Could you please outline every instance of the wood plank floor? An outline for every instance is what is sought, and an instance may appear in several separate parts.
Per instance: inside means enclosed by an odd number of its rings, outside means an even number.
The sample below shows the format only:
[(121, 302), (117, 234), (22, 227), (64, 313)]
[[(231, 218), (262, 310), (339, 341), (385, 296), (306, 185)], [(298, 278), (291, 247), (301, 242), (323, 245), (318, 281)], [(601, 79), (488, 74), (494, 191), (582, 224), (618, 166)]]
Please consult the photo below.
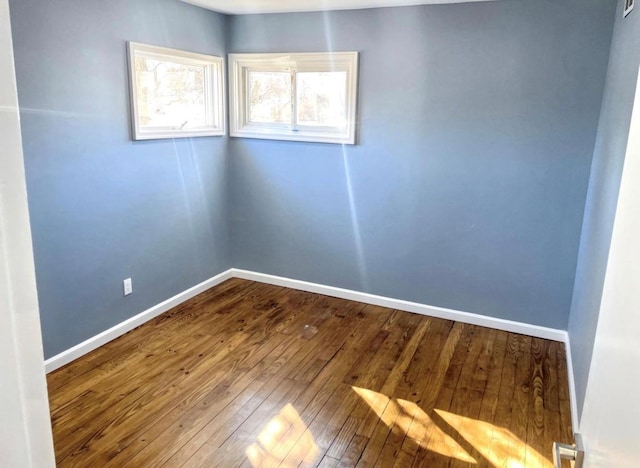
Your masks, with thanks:
[(572, 442), (572, 434), (564, 344), (238, 279), (232, 279), (202, 294), (99, 349), (48, 375), (49, 395), (58, 466), (207, 467), (258, 466), (311, 467), (457, 467), (462, 466), (551, 467), (551, 448), (553, 440)]

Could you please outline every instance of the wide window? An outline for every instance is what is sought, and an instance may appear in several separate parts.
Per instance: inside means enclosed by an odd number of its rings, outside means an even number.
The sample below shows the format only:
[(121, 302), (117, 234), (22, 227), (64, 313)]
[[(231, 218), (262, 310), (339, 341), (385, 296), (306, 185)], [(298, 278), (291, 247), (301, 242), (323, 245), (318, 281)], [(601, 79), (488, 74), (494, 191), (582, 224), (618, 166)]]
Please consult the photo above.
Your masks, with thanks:
[(130, 84), (133, 140), (221, 135), (225, 134), (223, 63), (223, 58), (130, 42), (129, 47)]
[(356, 104), (358, 56), (356, 52), (340, 52), (334, 53), (278, 54), (230, 54), (230, 136), (257, 138), (349, 144), (355, 144)]

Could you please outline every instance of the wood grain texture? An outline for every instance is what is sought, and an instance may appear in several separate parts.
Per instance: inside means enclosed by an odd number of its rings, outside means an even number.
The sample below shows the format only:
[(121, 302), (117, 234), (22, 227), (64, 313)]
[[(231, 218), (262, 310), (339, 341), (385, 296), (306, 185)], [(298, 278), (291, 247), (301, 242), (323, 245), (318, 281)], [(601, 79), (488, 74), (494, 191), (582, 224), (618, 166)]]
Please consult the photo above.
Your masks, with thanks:
[(572, 442), (572, 434), (564, 344), (320, 295), (233, 278), (209, 290), (72, 363), (48, 375), (51, 412), (58, 466), (272, 467), (412, 467), (505, 466), (550, 467), (552, 441)]

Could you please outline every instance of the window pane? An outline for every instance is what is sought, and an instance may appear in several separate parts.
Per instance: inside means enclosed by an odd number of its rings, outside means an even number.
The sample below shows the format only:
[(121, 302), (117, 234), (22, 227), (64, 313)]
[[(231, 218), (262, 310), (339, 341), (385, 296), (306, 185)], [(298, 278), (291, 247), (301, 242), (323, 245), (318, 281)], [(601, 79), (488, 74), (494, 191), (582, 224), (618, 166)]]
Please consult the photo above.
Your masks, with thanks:
[(290, 73), (284, 72), (260, 72), (248, 71), (249, 105), (249, 121), (256, 123), (274, 123), (289, 124), (291, 119), (291, 77)]
[(346, 125), (346, 105), (345, 101), (347, 72), (301, 72), (296, 74), (297, 96), (297, 124), (301, 125), (312, 126), (342, 127)]
[(136, 94), (140, 126), (144, 128), (157, 127), (184, 128), (182, 129), (207, 127), (207, 115), (205, 101), (205, 68), (201, 66), (186, 65), (167, 61), (136, 57), (135, 61), (137, 90)]

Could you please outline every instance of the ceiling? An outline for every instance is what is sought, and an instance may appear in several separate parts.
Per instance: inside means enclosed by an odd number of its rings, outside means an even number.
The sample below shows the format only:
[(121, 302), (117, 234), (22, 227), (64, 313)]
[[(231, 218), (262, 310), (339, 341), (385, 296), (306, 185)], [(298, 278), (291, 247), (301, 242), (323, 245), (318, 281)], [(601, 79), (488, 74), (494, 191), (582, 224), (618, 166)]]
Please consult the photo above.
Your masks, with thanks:
[(319, 11), (357, 9), (432, 4), (460, 3), (492, 0), (181, 0), (186, 2), (219, 12), (229, 14), (279, 13), (288, 12)]

